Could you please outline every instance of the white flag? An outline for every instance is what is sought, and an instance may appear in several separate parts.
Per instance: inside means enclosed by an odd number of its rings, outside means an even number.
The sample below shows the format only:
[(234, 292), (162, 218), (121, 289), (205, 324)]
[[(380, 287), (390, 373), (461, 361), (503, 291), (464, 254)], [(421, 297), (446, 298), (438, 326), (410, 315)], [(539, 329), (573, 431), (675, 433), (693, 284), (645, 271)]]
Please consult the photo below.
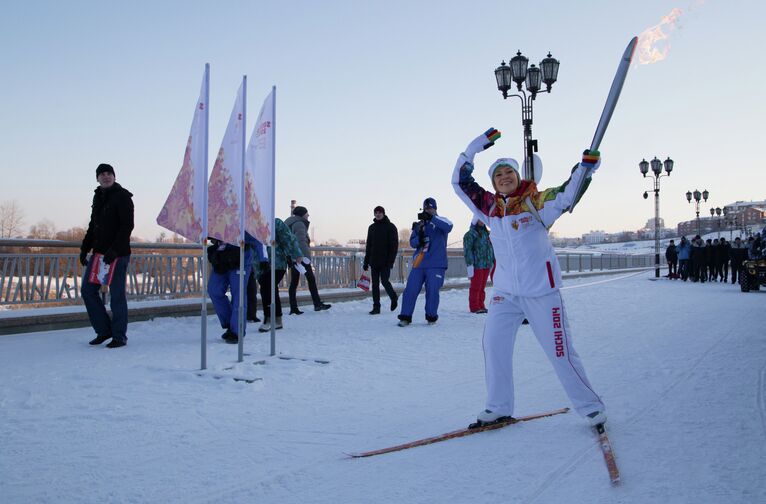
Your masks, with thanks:
[(264, 244), (270, 244), (274, 225), (274, 188), (275, 172), (274, 168), (275, 142), (275, 91), (274, 87), (264, 101), (254, 127), (248, 146), (246, 154), (245, 182), (246, 212), (246, 231)]
[(192, 124), (185, 151), (182, 166), (168, 197), (156, 220), (159, 225), (194, 242), (201, 243), (204, 238), (203, 227), (205, 212), (205, 192), (207, 188), (207, 167), (208, 93), (207, 87), (209, 67), (206, 65), (199, 97), (195, 109)]
[(209, 236), (230, 244), (238, 245), (241, 236), (240, 217), (240, 194), (242, 181), (243, 149), (244, 138), (243, 131), (245, 114), (244, 109), (244, 80), (237, 94), (237, 98), (220, 148), (218, 152), (209, 183), (208, 206), (208, 232)]

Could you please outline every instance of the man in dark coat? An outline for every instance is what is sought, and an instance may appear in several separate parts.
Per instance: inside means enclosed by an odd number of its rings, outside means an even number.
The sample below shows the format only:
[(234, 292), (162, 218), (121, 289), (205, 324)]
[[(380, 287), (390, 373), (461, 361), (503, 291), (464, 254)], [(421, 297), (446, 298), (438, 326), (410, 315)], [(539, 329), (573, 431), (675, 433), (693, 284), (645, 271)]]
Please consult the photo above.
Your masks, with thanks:
[(392, 312), (398, 307), (398, 297), (389, 279), (391, 270), (396, 260), (398, 251), (398, 234), (396, 226), (388, 219), (382, 206), (377, 206), (374, 210), (374, 221), (368, 228), (363, 266), (364, 272), (372, 267), (371, 278), (372, 287), (373, 309), (368, 313), (372, 315), (380, 313), (380, 284), (381, 282), (391, 302), (390, 308)]
[(705, 246), (704, 242), (698, 234), (692, 241), (692, 252), (691, 257), (693, 268), (693, 281), (705, 282), (707, 278), (705, 260)]
[(718, 257), (718, 262), (717, 266), (718, 270), (718, 275), (722, 282), (728, 282), (728, 269), (730, 250), (731, 246), (729, 242), (726, 242), (725, 238), (721, 237), (719, 241), (717, 259)]
[(730, 255), (732, 278), (732, 284), (738, 283), (737, 282), (738, 275), (742, 264), (747, 258), (747, 245), (743, 242), (739, 236), (737, 236), (730, 248)]
[[(134, 208), (132, 200), (132, 193), (117, 183), (113, 167), (108, 164), (100, 164), (95, 171), (99, 187), (95, 189), (88, 229), (82, 243), (79, 260), (85, 268), (81, 289), (81, 293), (91, 324), (98, 336), (88, 343), (96, 346), (110, 339), (106, 347), (113, 348), (125, 346), (127, 341), (128, 310), (125, 289), (127, 270), (131, 255), (130, 238), (134, 225)], [(108, 286), (110, 293), (110, 304), (112, 315), (110, 320), (100, 295), (101, 285), (89, 282), (89, 274), (92, 268), (99, 267), (95, 257), (99, 257), (113, 270), (111, 282)], [(95, 253), (88, 257), (90, 250)]]
[(669, 271), (667, 277), (671, 279), (678, 278), (677, 266), (678, 260), (678, 252), (674, 240), (671, 239), (667, 248), (666, 247), (665, 255), (668, 266)]

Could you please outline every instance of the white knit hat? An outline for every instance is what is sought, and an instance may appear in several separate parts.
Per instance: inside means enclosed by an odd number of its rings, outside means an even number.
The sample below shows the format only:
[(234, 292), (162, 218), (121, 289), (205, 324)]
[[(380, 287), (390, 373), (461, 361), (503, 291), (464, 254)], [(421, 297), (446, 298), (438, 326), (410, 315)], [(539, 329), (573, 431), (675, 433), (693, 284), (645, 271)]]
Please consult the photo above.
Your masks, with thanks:
[(519, 167), (518, 163), (515, 159), (511, 158), (499, 158), (491, 165), (488, 171), (488, 174), (493, 187), (494, 188), (494, 183), (493, 176), (495, 171), (498, 167), (505, 166), (509, 167), (515, 171), (519, 181), (523, 180), (519, 172)]

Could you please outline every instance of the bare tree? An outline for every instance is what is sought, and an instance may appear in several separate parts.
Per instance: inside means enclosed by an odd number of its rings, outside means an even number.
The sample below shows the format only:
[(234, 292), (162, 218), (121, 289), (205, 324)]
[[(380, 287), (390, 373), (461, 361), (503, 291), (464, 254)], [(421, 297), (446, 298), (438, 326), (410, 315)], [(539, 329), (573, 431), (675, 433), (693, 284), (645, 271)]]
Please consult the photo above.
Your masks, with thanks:
[(35, 239), (52, 239), (56, 238), (57, 233), (55, 224), (48, 219), (43, 219), (36, 224), (31, 226), (29, 231), (28, 238)]
[(7, 201), (0, 205), (0, 238), (6, 238), (19, 237), (22, 232), (22, 227), (24, 220), (24, 212), (18, 204), (16, 200)]
[(400, 247), (409, 247), (409, 241), (411, 233), (411, 229), (401, 228), (398, 233), (399, 239), (399, 243)]
[(81, 227), (74, 227), (67, 230), (61, 231), (56, 233), (55, 238), (59, 240), (66, 241), (82, 241), (86, 233), (86, 229)]

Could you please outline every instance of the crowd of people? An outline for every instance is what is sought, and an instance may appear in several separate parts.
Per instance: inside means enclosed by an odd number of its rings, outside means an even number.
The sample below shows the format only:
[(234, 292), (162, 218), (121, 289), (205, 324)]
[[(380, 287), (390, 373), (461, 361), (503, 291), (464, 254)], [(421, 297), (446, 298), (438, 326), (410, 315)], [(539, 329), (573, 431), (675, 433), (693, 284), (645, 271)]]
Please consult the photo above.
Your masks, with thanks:
[[(597, 428), (606, 421), (605, 405), (588, 380), (582, 361), (574, 348), (568, 317), (561, 295), (562, 275), (547, 231), (560, 216), (577, 203), (600, 165), (600, 152), (587, 150), (566, 181), (555, 187), (539, 191), (535, 181), (522, 179), (517, 160), (502, 157), (490, 165), (488, 173), (493, 190), (485, 190), (473, 177), (475, 155), (492, 146), (501, 134), (492, 128), (472, 141), (459, 157), (452, 175), (452, 187), (474, 216), (470, 227), (463, 237), (465, 263), (470, 284), (467, 302), (470, 313), (487, 315), (483, 331), (483, 347), (485, 364), (486, 402), (473, 427), (510, 420), (514, 412), (513, 351), (518, 328), (527, 322), (551, 363), (575, 410)], [(256, 294), (260, 285), (264, 321), (257, 330), (283, 329), (283, 314), (277, 286), (290, 268), (289, 299), (291, 315), (303, 315), (296, 298), (301, 275), (305, 278), (315, 312), (332, 308), (322, 301), (313, 272), (308, 208), (297, 206), (286, 220), (275, 219), (275, 247), (266, 247), (247, 233), (243, 253), (237, 246), (212, 239), (206, 255), (212, 266), (207, 288), (227, 343), (237, 343), (245, 335), (247, 321), (258, 322)], [(125, 287), (133, 222), (132, 194), (117, 183), (112, 165), (100, 164), (96, 171), (97, 182), (88, 229), (81, 246), (80, 261), (85, 267), (81, 293), (96, 337), (89, 343), (96, 346), (110, 339), (109, 348), (123, 347), (127, 342), (127, 307)], [(392, 313), (399, 307), (399, 327), (411, 325), (418, 296), (425, 286), (425, 319), (429, 325), (438, 322), (439, 295), (447, 269), (447, 238), (454, 225), (449, 219), (438, 214), (436, 199), (427, 197), (411, 229), (409, 242), (414, 251), (401, 302), (389, 279), (399, 248), (397, 228), (388, 218), (382, 205), (375, 207), (367, 235), (363, 269), (372, 273), (372, 315), (381, 314), (380, 284), (388, 296)], [(672, 239), (665, 252), (669, 269), (667, 278), (707, 282), (735, 282), (743, 261), (764, 257), (763, 237), (759, 233), (745, 241), (737, 237), (731, 244), (723, 238), (703, 240), (698, 234), (690, 242), (683, 236), (677, 245)], [(275, 319), (271, 321), (271, 261), (275, 271)], [(112, 317), (105, 310), (103, 283), (110, 283)], [(240, 256), (244, 256), (245, 293), (240, 293)], [(94, 281), (94, 272), (104, 266), (113, 276)], [(493, 278), (493, 297), (485, 304), (487, 279)], [(240, 294), (246, 314), (240, 327)]]
[(665, 256), (668, 266), (667, 278), (696, 282), (728, 282), (730, 277), (732, 285), (738, 281), (738, 275), (744, 261), (763, 258), (764, 252), (762, 233), (757, 233), (744, 241), (739, 236), (729, 243), (724, 237), (703, 239), (699, 234), (690, 241), (683, 235), (677, 245), (674, 240), (670, 240), (665, 252)]

